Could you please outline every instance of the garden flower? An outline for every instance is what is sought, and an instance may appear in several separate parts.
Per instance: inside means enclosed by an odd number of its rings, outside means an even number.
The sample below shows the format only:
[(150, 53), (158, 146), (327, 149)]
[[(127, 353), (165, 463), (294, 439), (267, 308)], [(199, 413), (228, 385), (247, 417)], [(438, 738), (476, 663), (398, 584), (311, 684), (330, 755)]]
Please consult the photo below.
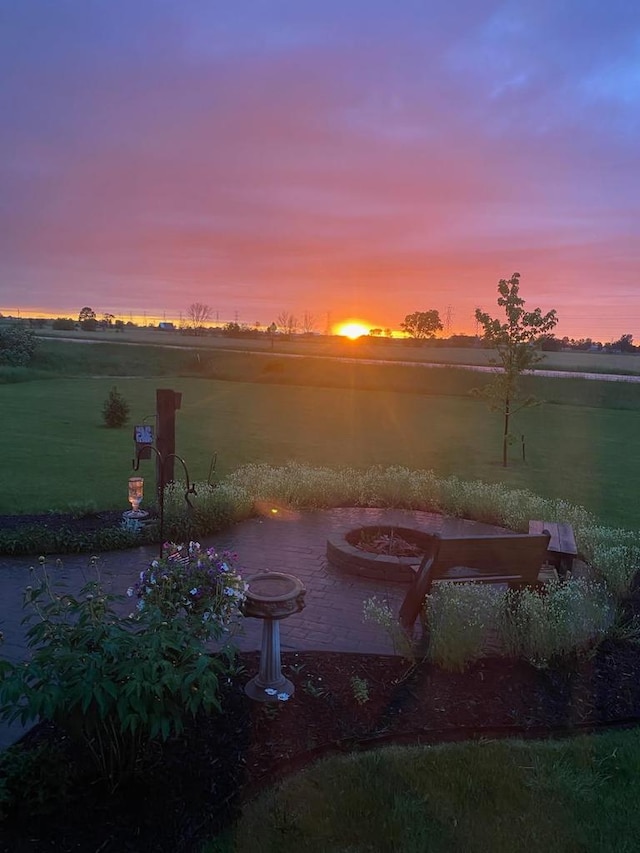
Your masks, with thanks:
[(140, 573), (140, 580), (126, 593), (158, 609), (163, 616), (172, 620), (183, 620), (187, 628), (203, 638), (215, 637), (227, 632), (229, 626), (240, 614), (240, 606), (246, 597), (247, 584), (243, 581), (227, 551), (220, 556), (213, 547), (203, 550), (200, 544), (192, 541), (186, 546), (165, 542), (162, 559), (153, 561), (145, 572)]

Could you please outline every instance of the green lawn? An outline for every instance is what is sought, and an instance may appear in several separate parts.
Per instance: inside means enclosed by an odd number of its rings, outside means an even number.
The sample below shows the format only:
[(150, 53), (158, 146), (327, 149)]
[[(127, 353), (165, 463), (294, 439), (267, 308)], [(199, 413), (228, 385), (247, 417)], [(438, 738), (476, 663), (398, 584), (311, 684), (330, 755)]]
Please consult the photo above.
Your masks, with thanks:
[[(247, 462), (281, 463), (291, 459), (315, 465), (404, 465), (416, 469), (431, 468), (440, 474), (496, 482), (585, 505), (606, 523), (638, 528), (634, 487), (640, 476), (640, 462), (634, 448), (640, 429), (640, 411), (553, 404), (526, 410), (514, 424), (526, 437), (527, 464), (521, 463), (519, 446), (513, 449), (513, 466), (505, 471), (499, 463), (501, 426), (499, 415), (489, 412), (483, 403), (468, 396), (440, 396), (342, 388), (311, 387), (173, 377), (158, 379), (53, 379), (0, 386), (0, 406), (3, 413), (3, 451), (0, 462), (3, 487), (0, 497), (0, 513), (65, 509), (69, 504), (94, 501), (101, 508), (126, 508), (126, 480), (130, 474), (133, 445), (130, 426), (117, 431), (104, 428), (101, 417), (102, 404), (114, 382), (132, 406), (132, 422), (154, 413), (156, 387), (170, 387), (183, 392), (182, 410), (177, 413), (177, 450), (187, 461), (193, 479), (206, 479), (212, 453), (219, 452), (218, 473), (224, 474)], [(143, 462), (143, 475), (152, 476), (153, 463)], [(590, 390), (605, 383), (579, 383)]]
[(556, 853), (632, 853), (638, 849), (640, 817), (637, 806), (640, 790), (637, 769), (640, 764), (640, 731), (631, 730), (556, 742), (493, 741), (418, 748), (393, 748), (325, 760), (290, 778), (246, 807), (237, 828), (203, 849), (208, 853), (298, 853), (362, 853), (370, 851), (497, 853), (552, 851)]

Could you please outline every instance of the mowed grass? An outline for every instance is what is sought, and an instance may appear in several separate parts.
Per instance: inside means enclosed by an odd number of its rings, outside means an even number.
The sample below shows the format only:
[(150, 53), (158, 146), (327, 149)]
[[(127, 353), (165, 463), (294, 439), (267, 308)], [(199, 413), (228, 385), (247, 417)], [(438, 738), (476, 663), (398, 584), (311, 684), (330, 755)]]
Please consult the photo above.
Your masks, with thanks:
[[(526, 462), (522, 462), (520, 444), (512, 449), (513, 464), (506, 471), (500, 464), (501, 418), (471, 396), (436, 396), (361, 389), (309, 387), (173, 377), (143, 379), (55, 379), (0, 386), (2, 433), (0, 513), (48, 511), (93, 501), (99, 508), (126, 508), (126, 482), (131, 472), (133, 446), (131, 426), (109, 431), (102, 423), (101, 410), (110, 388), (115, 384), (132, 406), (132, 424), (155, 413), (155, 388), (167, 386), (183, 393), (182, 409), (176, 415), (177, 452), (186, 459), (192, 479), (206, 479), (212, 454), (218, 453), (218, 475), (223, 475), (250, 461), (280, 464), (292, 459), (315, 465), (367, 467), (374, 464), (433, 469), (439, 474), (496, 482), (583, 504), (608, 524), (638, 528), (635, 489), (640, 473), (640, 462), (634, 448), (640, 429), (640, 411), (553, 404), (526, 410), (514, 421), (514, 427), (526, 437)], [(153, 483), (153, 461), (141, 463), (142, 473)], [(147, 486), (148, 500), (154, 491)]]
[(410, 748), (391, 748), (322, 761), (289, 779), (247, 806), (237, 827), (204, 849), (209, 853), (276, 853), (350, 851), (401, 851), (407, 853), (466, 851), (470, 853), (512, 853), (516, 851), (553, 851), (565, 853), (630, 853), (637, 850), (640, 827), (638, 767), (640, 760), (640, 734), (637, 730), (577, 738), (561, 742), (499, 741)]

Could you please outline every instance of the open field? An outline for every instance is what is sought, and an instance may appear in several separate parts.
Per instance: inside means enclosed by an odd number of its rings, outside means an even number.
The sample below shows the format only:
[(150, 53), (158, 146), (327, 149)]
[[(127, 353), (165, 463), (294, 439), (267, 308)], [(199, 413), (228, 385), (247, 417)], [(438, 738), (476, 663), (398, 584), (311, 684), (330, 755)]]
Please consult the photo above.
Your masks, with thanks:
[[(415, 469), (433, 468), (437, 473), (531, 489), (544, 496), (564, 498), (587, 507), (606, 523), (638, 528), (634, 487), (640, 476), (640, 462), (634, 448), (640, 429), (640, 408), (628, 411), (602, 406), (548, 404), (524, 411), (513, 425), (526, 436), (527, 463), (521, 462), (519, 446), (513, 449), (513, 466), (505, 471), (499, 464), (501, 425), (499, 415), (489, 412), (483, 403), (465, 394), (447, 396), (352, 388), (332, 388), (215, 380), (166, 376), (159, 378), (48, 379), (0, 386), (0, 407), (3, 413), (2, 489), (0, 511), (5, 514), (67, 508), (71, 504), (94, 502), (100, 509), (126, 507), (126, 480), (130, 474), (133, 445), (130, 428), (107, 430), (101, 420), (102, 404), (114, 383), (132, 405), (132, 423), (154, 413), (156, 387), (170, 387), (183, 393), (183, 408), (177, 415), (177, 452), (186, 458), (193, 479), (206, 479), (212, 453), (219, 452), (218, 472), (222, 475), (250, 461), (278, 464), (293, 459), (316, 465), (404, 465)], [(577, 381), (588, 392), (609, 383)], [(152, 477), (153, 462), (143, 462), (143, 474)], [(564, 388), (565, 380), (546, 380)], [(441, 375), (444, 371), (423, 371)]]
[[(272, 342), (266, 338), (251, 339), (216, 336), (199, 336), (145, 329), (126, 329), (122, 333), (111, 330), (91, 333), (81, 332), (60, 332), (49, 330), (38, 332), (39, 336), (54, 339), (89, 340), (95, 342), (196, 348), (207, 350), (231, 350), (325, 357), (342, 357), (445, 364), (488, 365), (494, 352), (483, 348), (456, 348), (427, 345), (418, 347), (408, 341), (380, 339), (374, 341), (364, 338), (353, 341), (343, 337), (295, 336), (290, 340), (283, 336), (275, 335)], [(580, 352), (546, 353), (541, 367), (554, 370), (601, 373), (640, 374), (640, 355), (622, 355)]]

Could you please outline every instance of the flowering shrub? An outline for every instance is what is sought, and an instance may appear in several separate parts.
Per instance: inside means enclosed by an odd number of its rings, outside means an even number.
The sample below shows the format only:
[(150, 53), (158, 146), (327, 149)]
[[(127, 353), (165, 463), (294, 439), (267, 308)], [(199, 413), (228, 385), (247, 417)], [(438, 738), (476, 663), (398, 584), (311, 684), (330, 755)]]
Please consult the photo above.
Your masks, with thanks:
[(424, 605), (425, 621), (429, 639), (427, 659), (447, 670), (461, 671), (486, 653), (486, 644), (492, 628), (496, 623), (501, 600), (505, 593), (489, 584), (440, 582), (434, 585), (433, 590), (426, 598)]
[[(188, 615), (199, 607), (195, 592), (193, 608), (185, 610), (185, 618), (167, 618), (163, 613), (164, 599), (155, 606), (147, 605), (157, 585), (150, 583), (150, 594), (144, 589), (140, 610), (133, 619), (121, 616), (117, 606), (122, 599), (107, 592), (99, 577), (97, 557), (90, 561), (97, 578), (88, 582), (77, 595), (54, 587), (44, 557), (40, 558), (39, 568), (33, 570), (33, 585), (26, 588), (24, 603), (30, 625), (26, 635), (31, 654), (26, 662), (0, 661), (0, 719), (25, 723), (40, 719), (53, 721), (88, 749), (99, 775), (114, 788), (134, 768), (142, 751), (156, 738), (163, 740), (183, 730), (186, 717), (221, 711), (220, 687), (231, 671), (231, 649), (226, 646), (221, 654), (207, 655), (203, 640), (210, 635), (201, 629), (202, 619), (191, 621)], [(229, 588), (237, 589), (237, 575), (220, 567), (220, 575), (230, 580)], [(219, 631), (230, 608), (221, 600), (221, 620), (212, 622)], [(227, 595), (220, 583), (222, 597), (238, 602), (239, 594)], [(176, 582), (174, 599), (180, 601), (180, 584)], [(175, 575), (186, 580), (187, 571), (179, 568)], [(202, 559), (213, 567), (219, 565), (215, 558)], [(208, 611), (213, 612), (211, 596)], [(198, 630), (188, 630), (194, 624)]]
[(199, 543), (191, 541), (188, 546), (168, 542), (163, 545), (163, 559), (153, 560), (148, 569), (140, 573), (139, 581), (127, 590), (127, 596), (137, 598), (137, 610), (157, 609), (164, 619), (183, 621), (195, 635), (204, 639), (219, 639), (230, 627), (240, 614), (240, 608), (246, 597), (247, 586), (236, 568), (237, 555), (224, 551), (219, 555), (214, 548), (203, 549)]
[(522, 657), (538, 667), (545, 667), (555, 660), (576, 654), (598, 644), (611, 631), (616, 615), (615, 603), (606, 586), (576, 577), (566, 582), (554, 581), (546, 585), (544, 590), (527, 589), (508, 592), (503, 599), (498, 625), (500, 639), (507, 654), (516, 657)]

